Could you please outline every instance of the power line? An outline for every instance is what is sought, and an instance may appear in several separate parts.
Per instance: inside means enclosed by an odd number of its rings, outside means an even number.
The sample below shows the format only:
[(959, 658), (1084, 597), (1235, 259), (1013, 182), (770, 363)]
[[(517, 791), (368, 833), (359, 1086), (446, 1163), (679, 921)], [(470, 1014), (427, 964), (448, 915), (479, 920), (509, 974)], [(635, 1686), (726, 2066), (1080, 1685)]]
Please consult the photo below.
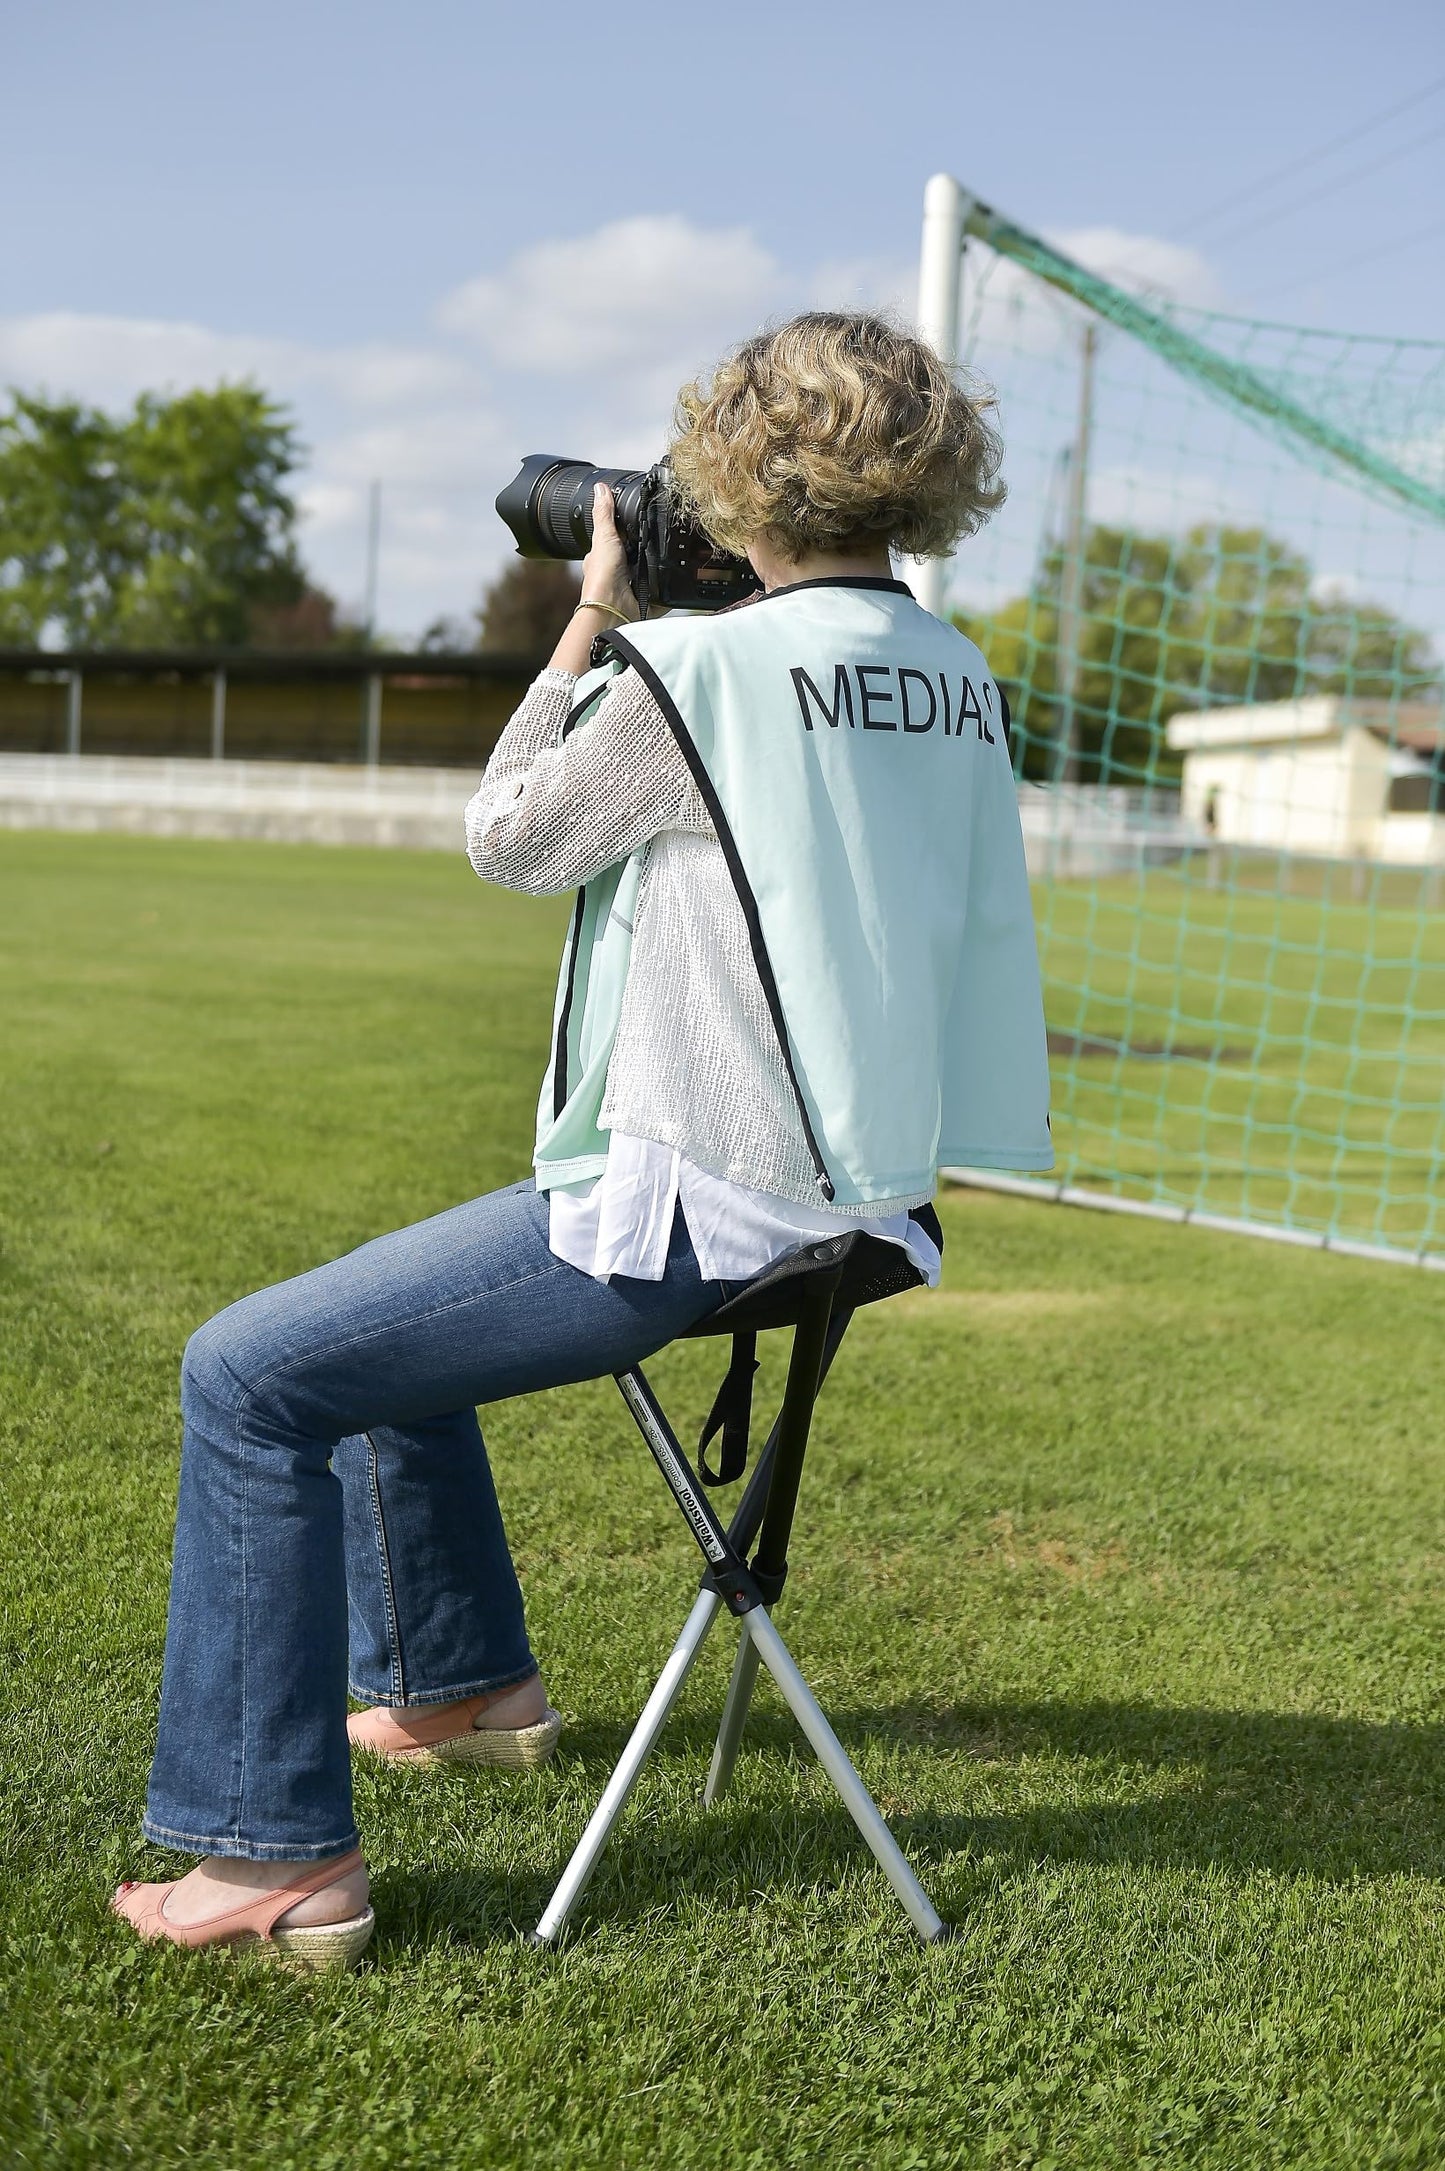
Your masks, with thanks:
[(1329, 262), (1280, 286), (1269, 286), (1245, 298), (1250, 301), (1273, 299), (1296, 290), (1322, 276), (1343, 275), (1368, 263), (1372, 263), (1445, 233), (1445, 217), (1408, 236), (1399, 237), (1381, 247), (1373, 246), (1339, 263)]
[(1324, 183), (1306, 195), (1268, 212), (1221, 236), (1214, 237), (1209, 244), (1211, 249), (1223, 248), (1307, 207), (1327, 196), (1376, 172), (1445, 135), (1445, 122), (1403, 146), (1397, 146), (1380, 157)]
[(1445, 88), (1445, 76), (1441, 76), (1420, 90), (1323, 145), (1303, 154), (1228, 195), (1203, 212), (1195, 215), (1175, 232), (1182, 237), (1227, 210), (1341, 150)]

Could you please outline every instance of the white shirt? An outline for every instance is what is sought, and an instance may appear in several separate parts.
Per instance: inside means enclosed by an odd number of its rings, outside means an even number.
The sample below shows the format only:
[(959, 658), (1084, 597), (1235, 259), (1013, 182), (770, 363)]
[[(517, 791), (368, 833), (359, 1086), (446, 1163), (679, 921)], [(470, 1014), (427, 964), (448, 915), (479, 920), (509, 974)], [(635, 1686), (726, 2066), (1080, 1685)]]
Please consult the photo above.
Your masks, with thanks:
[(605, 1173), (588, 1185), (550, 1193), (550, 1248), (556, 1256), (600, 1280), (616, 1275), (654, 1282), (663, 1278), (678, 1202), (704, 1280), (749, 1280), (807, 1242), (858, 1228), (903, 1248), (930, 1288), (938, 1285), (942, 1266), (938, 1248), (907, 1212), (853, 1219), (845, 1212), (815, 1209), (729, 1182), (697, 1167), (674, 1147), (612, 1131)]

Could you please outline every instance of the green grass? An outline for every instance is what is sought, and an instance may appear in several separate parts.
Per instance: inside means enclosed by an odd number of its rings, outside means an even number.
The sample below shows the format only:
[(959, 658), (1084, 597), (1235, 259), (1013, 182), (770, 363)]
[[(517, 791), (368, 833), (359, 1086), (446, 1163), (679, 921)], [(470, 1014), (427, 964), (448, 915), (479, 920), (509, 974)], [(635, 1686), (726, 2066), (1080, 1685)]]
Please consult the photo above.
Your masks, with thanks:
[(1377, 874), (1356, 901), (1344, 868), (1303, 887), (1274, 861), (1225, 866), (1225, 880), (1210, 889), (1203, 856), (1134, 878), (1059, 884), (1041, 893), (1041, 943), (1050, 1025), (1084, 1047), (1063, 1050), (1054, 1066), (1054, 1129), (1061, 1174), (1082, 1185), (1411, 1250), (1445, 1251), (1445, 914), (1429, 908), (1419, 880), (1403, 886)]
[[(137, 1839), (161, 1655), (176, 1447), (175, 1366), (187, 1330), (234, 1295), (522, 1171), (563, 912), (488, 892), (443, 858), (128, 840), (0, 837), (0, 1537), (5, 1679), (0, 2160), (22, 2166), (451, 2167), (1099, 2167), (1438, 2167), (1445, 2158), (1445, 1783), (1440, 1285), (1435, 1277), (964, 1194), (947, 1200), (948, 1286), (860, 1317), (820, 1411), (783, 1624), (959, 1941), (922, 1951), (772, 1697), (764, 1696), (732, 1796), (704, 1816), (699, 1789), (729, 1653), (715, 1638), (561, 1954), (537, 1956), (523, 1941), (691, 1599), (692, 1549), (610, 1384), (499, 1407), (487, 1426), (540, 1655), (569, 1729), (556, 1765), (534, 1777), (363, 1773), (357, 1790), (381, 1925), (368, 1966), (347, 1980), (285, 1978), (254, 1962), (140, 1949), (105, 1914), (112, 1882), (173, 1867)], [(711, 1398), (717, 1349), (672, 1351), (653, 1375), (689, 1419)]]

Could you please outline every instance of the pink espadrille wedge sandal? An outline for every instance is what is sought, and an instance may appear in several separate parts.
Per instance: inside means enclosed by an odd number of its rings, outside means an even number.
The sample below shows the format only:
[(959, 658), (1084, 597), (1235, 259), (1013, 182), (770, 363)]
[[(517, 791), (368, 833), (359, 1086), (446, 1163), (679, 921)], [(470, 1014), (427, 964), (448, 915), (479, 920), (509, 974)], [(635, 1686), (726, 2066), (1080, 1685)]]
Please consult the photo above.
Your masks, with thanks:
[(547, 1705), (539, 1719), (520, 1727), (479, 1725), (481, 1715), (502, 1696), (484, 1694), (439, 1707), (375, 1708), (349, 1715), (347, 1725), (352, 1747), (390, 1762), (427, 1766), (461, 1763), (530, 1770), (547, 1762), (553, 1754), (563, 1725), (559, 1714)]
[(148, 1942), (166, 1942), (185, 1948), (258, 1946), (263, 1953), (299, 1968), (316, 1971), (354, 1967), (372, 1935), (376, 1918), (369, 1904), (357, 1917), (336, 1923), (276, 1928), (277, 1921), (301, 1900), (336, 1883), (363, 1865), (360, 1850), (312, 1864), (284, 1885), (255, 1894), (242, 1905), (195, 1924), (173, 1924), (165, 1913), (165, 1901), (173, 1887), (167, 1883), (123, 1882), (112, 1899), (112, 1910)]

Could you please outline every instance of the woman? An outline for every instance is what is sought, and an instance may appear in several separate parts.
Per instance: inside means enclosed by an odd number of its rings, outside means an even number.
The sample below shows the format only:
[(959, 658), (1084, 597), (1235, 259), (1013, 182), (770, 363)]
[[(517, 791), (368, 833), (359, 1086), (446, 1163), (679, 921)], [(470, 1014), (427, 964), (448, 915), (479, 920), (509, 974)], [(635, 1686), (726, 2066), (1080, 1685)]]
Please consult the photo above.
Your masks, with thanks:
[(1032, 928), (1000, 692), (976, 648), (914, 604), (889, 555), (945, 551), (1000, 503), (998, 438), (928, 347), (874, 317), (814, 313), (751, 341), (680, 399), (673, 472), (710, 534), (750, 557), (766, 593), (744, 609), (637, 625), (609, 494), (599, 489), (580, 603), (552, 658), (506, 730), (467, 813), (468, 852), (479, 875), (539, 894), (582, 884), (563, 966), (532, 1179), (395, 1234), (225, 1311), (192, 1337), (182, 1370), (184, 1450), (159, 1738), (144, 1827), (151, 1840), (204, 1857), (174, 1884), (122, 1886), (114, 1905), (143, 1935), (193, 1946), (255, 1937), (312, 1966), (354, 1961), (373, 1925), (349, 1793), (350, 1750), (408, 1761), (539, 1762), (559, 1732), (533, 1658), (475, 1411), (480, 1403), (630, 1367), (689, 1328), (737, 1286), (809, 1239), (860, 1227), (904, 1246), (931, 1283), (939, 1256), (911, 1213), (932, 1195), (940, 1159), (1048, 1166), (1046, 1065)]

